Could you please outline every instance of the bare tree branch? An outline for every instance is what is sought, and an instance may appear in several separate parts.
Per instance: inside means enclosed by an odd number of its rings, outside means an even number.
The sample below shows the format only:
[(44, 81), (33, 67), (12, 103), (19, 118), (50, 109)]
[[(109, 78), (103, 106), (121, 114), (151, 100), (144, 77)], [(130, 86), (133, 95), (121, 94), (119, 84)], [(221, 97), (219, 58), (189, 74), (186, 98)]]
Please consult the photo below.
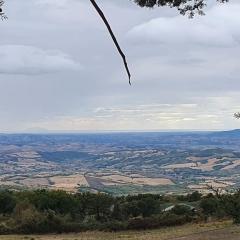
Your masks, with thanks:
[(129, 81), (130, 86), (131, 84), (131, 74), (129, 69), (128, 66), (125, 54), (123, 52), (114, 34), (109, 23), (104, 14), (98, 5), (95, 0), (90, 0), (90, 1), (102, 19), (106, 26), (117, 49), (123, 60), (124, 65), (128, 75)]
[(222, 194), (222, 189), (213, 187), (212, 185), (206, 184), (208, 190), (212, 191), (218, 199), (219, 198), (220, 198)]

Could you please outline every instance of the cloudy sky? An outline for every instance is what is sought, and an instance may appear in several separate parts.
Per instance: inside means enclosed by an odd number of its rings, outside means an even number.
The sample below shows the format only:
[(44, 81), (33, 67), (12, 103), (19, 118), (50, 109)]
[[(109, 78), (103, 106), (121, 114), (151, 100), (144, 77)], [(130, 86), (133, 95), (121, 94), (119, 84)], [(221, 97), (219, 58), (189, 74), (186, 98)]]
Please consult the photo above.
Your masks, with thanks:
[(44, 129), (64, 131), (83, 130), (128, 130), (221, 129), (240, 128), (240, 121), (233, 119), (233, 112), (240, 110), (240, 4), (238, 0), (222, 5), (210, 1), (204, 17), (196, 17), (192, 20), (177, 14), (176, 10), (166, 8), (153, 10), (141, 9), (128, 0), (98, 0), (110, 22), (127, 56), (132, 74), (133, 84), (130, 88), (123, 65), (104, 26), (88, 0), (6, 0), (5, 11), (10, 19), (0, 23), (1, 36), (0, 41), (0, 131), (22, 131), (36, 129)]

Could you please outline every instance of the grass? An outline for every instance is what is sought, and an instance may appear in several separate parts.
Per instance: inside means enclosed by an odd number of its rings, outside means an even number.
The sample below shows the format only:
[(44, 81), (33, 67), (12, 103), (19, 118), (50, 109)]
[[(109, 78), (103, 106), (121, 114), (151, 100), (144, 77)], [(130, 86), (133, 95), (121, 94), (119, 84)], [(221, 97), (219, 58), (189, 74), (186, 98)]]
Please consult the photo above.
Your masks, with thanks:
[[(234, 227), (230, 221), (225, 221), (221, 222), (216, 222), (197, 224), (189, 224), (182, 226), (178, 227), (174, 227), (164, 228), (156, 230), (140, 231), (130, 231), (113, 233), (103, 232), (90, 232), (75, 234), (65, 234), (39, 235), (18, 235), (0, 236), (0, 240), (182, 240), (180, 239), (189, 240), (212, 240), (210, 239), (225, 240), (225, 239), (232, 240), (236, 240), (240, 239), (240, 231), (239, 227), (235, 226)], [(221, 235), (223, 238), (221, 239)]]
[(165, 185), (159, 186), (155, 186), (143, 185), (143, 186), (135, 184), (125, 184), (127, 185), (109, 186), (105, 187), (102, 189), (100, 189), (104, 192), (114, 195), (118, 196), (119, 195), (126, 195), (130, 193), (133, 194), (149, 193), (156, 194), (162, 194), (168, 192), (180, 194), (185, 192), (185, 190), (184, 186), (180, 185), (169, 185), (163, 186)]

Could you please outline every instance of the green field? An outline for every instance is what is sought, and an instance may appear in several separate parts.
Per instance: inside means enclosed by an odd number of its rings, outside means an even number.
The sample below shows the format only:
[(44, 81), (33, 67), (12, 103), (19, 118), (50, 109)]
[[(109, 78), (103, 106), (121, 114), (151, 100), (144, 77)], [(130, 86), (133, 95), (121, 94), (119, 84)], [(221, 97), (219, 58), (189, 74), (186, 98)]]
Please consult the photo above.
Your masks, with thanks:
[(112, 239), (119, 240), (171, 240), (226, 240), (224, 239), (233, 240), (240, 240), (240, 227), (232, 224), (230, 221), (224, 221), (222, 222), (216, 222), (200, 224), (189, 224), (179, 227), (173, 227), (165, 228), (157, 230), (139, 231), (130, 231), (114, 233), (102, 232), (89, 232), (77, 234), (41, 235), (16, 235), (0, 236), (1, 240), (60, 240), (114, 240)]

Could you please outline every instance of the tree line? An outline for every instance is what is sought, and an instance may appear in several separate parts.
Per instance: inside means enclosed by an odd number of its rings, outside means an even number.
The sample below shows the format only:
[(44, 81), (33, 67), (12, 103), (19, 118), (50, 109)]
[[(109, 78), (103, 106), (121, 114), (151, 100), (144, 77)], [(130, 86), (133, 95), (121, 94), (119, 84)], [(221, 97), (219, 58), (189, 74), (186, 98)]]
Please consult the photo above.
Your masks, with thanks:
[(144, 194), (115, 197), (107, 194), (99, 193), (68, 193), (64, 191), (37, 190), (33, 191), (14, 191), (2, 190), (0, 193), (0, 234), (14, 234), (23, 233), (27, 234), (40, 233), (51, 233), (78, 232), (90, 230), (104, 230), (113, 231), (133, 229), (147, 229), (158, 228), (166, 226), (174, 226), (184, 224), (190, 222), (198, 222), (205, 221), (211, 218), (217, 219), (230, 218), (236, 223), (240, 223), (240, 191), (230, 194), (209, 194), (204, 196), (197, 192), (186, 195), (173, 196), (169, 195), (149, 194)]

